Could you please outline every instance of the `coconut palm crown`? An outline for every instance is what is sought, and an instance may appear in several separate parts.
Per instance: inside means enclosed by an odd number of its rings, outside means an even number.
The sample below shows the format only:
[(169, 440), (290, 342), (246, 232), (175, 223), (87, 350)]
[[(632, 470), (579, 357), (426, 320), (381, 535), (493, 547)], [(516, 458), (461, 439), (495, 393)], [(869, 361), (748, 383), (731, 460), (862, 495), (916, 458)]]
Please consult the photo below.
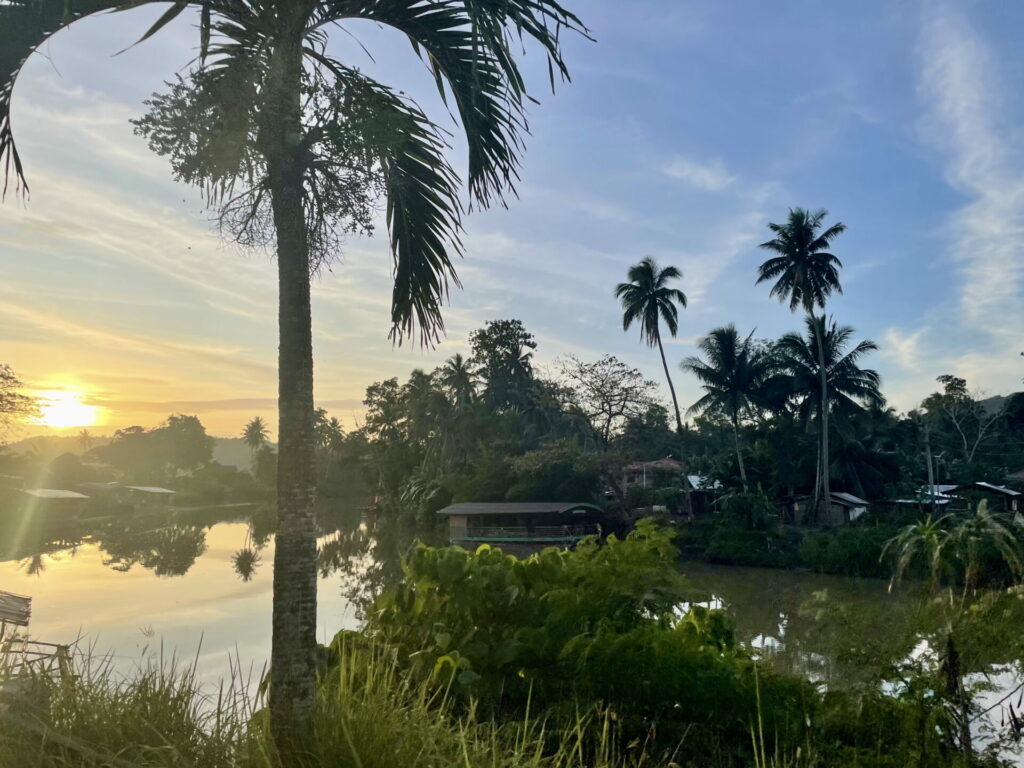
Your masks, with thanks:
[(759, 247), (777, 254), (759, 266), (757, 283), (775, 281), (769, 294), (783, 302), (788, 299), (791, 311), (802, 308), (810, 315), (816, 306), (823, 308), (831, 292), (842, 293), (838, 270), (842, 267), (841, 260), (829, 251), (834, 240), (847, 229), (843, 223), (835, 223), (822, 231), (821, 227), (828, 213), (825, 209), (810, 211), (797, 207), (790, 209), (786, 224), (769, 223), (768, 227), (776, 237), (763, 243)]

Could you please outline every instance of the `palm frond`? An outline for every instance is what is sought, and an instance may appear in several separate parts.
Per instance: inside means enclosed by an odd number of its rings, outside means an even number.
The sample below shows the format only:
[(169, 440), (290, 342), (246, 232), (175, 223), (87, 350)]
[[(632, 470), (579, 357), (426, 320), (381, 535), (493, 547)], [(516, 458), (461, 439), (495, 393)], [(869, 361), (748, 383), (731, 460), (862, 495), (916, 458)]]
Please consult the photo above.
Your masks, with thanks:
[(134, 7), (158, 0), (64, 0), (58, 3), (51, 0), (8, 0), (0, 5), (0, 163), (4, 172), (3, 194), (6, 194), (12, 175), (17, 189), (27, 194), (28, 186), (24, 168), (14, 141), (10, 110), (15, 82), (27, 58), (57, 32), (83, 17), (105, 11), (115, 10), (122, 7)]
[(448, 281), (459, 284), (449, 252), (461, 254), (461, 206), (458, 196), (459, 178), (446, 159), (447, 145), (438, 129), (417, 106), (376, 81), (321, 55), (318, 60), (345, 84), (349, 99), (349, 116), (381, 166), (387, 200), (386, 215), (394, 264), (394, 285), (392, 299), (392, 338), (400, 342), (418, 330), (422, 343), (434, 342), (444, 328), (441, 305), (448, 292)]
[(444, 100), (450, 91), (466, 135), (469, 152), (468, 183), (473, 200), (486, 208), (494, 199), (502, 202), (505, 191), (514, 191), (523, 136), (528, 130), (524, 109), (527, 96), (525, 82), (512, 51), (512, 30), (521, 38), (532, 38), (545, 51), (552, 74), (555, 69), (566, 80), (569, 73), (561, 54), (559, 35), (564, 28), (586, 35), (586, 30), (578, 18), (553, 0), (491, 0), (487, 2), (446, 2), (424, 3), (419, 0), (390, 0), (386, 2), (367, 0), (329, 0), (319, 4), (312, 21), (318, 27), (351, 18), (367, 19), (405, 33), (416, 51), (426, 62)]

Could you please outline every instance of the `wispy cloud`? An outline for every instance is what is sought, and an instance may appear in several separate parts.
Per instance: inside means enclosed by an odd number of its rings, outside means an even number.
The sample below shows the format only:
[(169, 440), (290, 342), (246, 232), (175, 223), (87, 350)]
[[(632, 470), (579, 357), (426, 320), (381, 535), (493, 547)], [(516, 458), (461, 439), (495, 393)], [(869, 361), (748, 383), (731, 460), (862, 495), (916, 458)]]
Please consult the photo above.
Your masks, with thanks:
[(699, 190), (715, 192), (723, 191), (735, 181), (735, 177), (728, 172), (720, 160), (716, 160), (710, 163), (704, 163), (681, 156), (676, 156), (664, 169), (664, 173), (670, 177), (681, 181)]
[(993, 53), (958, 8), (929, 5), (919, 47), (922, 69), (920, 86), (929, 108), (922, 128), (924, 136), (946, 153), (945, 175), (950, 185), (972, 199), (951, 218), (951, 256), (959, 264), (960, 304), (964, 324), (974, 330), (1005, 341), (1018, 340), (1024, 331), (1024, 196), (1024, 164), (1001, 108), (1004, 92)]

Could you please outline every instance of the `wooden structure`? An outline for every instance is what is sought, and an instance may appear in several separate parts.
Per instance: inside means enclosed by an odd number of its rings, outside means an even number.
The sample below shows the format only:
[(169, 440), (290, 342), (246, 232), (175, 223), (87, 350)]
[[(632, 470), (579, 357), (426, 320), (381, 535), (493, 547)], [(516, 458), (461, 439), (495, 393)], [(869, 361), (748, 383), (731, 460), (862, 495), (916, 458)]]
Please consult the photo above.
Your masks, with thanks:
[[(869, 502), (851, 494), (844, 492), (831, 491), (829, 510), (825, 518), (815, 520), (818, 524), (828, 526), (839, 526), (855, 521), (867, 513), (869, 508)], [(790, 497), (783, 502), (783, 511), (786, 517), (796, 523), (805, 523), (812, 519), (812, 513), (813, 497), (809, 496)]]
[(590, 503), (540, 502), (476, 503), (468, 502), (450, 505), (438, 511), (439, 515), (447, 518), (451, 543), (472, 548), (484, 543), (503, 545), (529, 545), (535, 548), (547, 546), (571, 547), (586, 536), (600, 534), (601, 530), (597, 520), (602, 510)]
[(981, 500), (988, 500), (990, 510), (1013, 515), (1017, 513), (1024, 513), (1024, 494), (1007, 487), (979, 481), (955, 486), (948, 490), (946, 494), (964, 502), (968, 507), (975, 508)]
[(0, 591), (0, 641), (6, 636), (8, 625), (19, 627), (27, 626), (31, 616), (31, 597)]
[(0, 708), (5, 696), (16, 695), (20, 689), (19, 682), (30, 675), (45, 674), (59, 674), (63, 680), (73, 677), (71, 646), (33, 640), (14, 631), (9, 633), (8, 627), (27, 627), (31, 617), (31, 597), (0, 591)]

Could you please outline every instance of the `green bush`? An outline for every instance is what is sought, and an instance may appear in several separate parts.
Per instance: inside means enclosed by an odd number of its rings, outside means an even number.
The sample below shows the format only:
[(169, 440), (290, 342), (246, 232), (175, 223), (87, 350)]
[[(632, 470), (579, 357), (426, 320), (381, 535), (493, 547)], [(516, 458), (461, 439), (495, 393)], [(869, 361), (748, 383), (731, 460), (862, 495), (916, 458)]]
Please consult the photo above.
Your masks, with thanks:
[[(610, 536), (605, 544), (586, 540), (574, 551), (547, 550), (521, 560), (484, 545), (473, 554), (457, 548), (439, 549), (420, 546), (406, 559), (404, 581), (384, 593), (369, 614), (368, 634), (395, 650), (413, 679), (422, 679), (490, 712), (524, 712), (528, 709), (565, 713), (579, 707), (605, 706), (614, 712), (629, 739), (647, 738), (655, 721), (659, 748), (685, 737), (693, 745), (747, 754), (750, 726), (756, 715), (756, 673), (753, 660), (736, 642), (730, 618), (722, 612), (694, 606), (684, 616), (677, 613), (689, 590), (675, 566), (678, 554), (669, 532), (644, 519), (625, 540)], [(801, 700), (810, 693), (804, 682), (762, 672), (760, 682), (764, 695), (772, 700), (771, 733), (795, 737), (802, 727)]]
[(887, 578), (891, 572), (889, 565), (880, 560), (886, 542), (899, 532), (895, 526), (865, 523), (846, 526), (834, 529), (808, 531), (799, 546), (800, 559), (803, 565), (819, 572), (852, 576)]
[(710, 539), (705, 555), (710, 562), (722, 564), (766, 567), (789, 568), (799, 564), (798, 555), (792, 535), (787, 529), (763, 530), (752, 530), (739, 526), (722, 523), (716, 529)]

